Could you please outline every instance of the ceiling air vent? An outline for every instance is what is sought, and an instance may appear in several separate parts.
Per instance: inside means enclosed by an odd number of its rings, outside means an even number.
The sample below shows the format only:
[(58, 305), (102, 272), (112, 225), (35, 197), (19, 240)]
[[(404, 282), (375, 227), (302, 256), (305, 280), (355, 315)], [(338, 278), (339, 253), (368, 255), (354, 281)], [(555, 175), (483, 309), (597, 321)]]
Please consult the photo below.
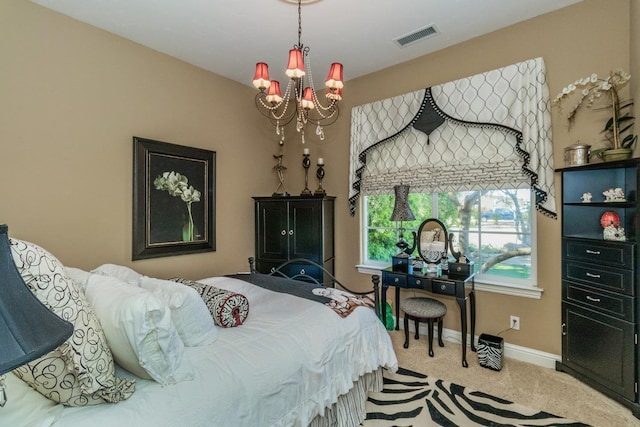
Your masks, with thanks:
[(411, 33), (402, 36), (395, 39), (394, 40), (400, 47), (404, 47), (426, 38), (431, 37), (439, 33), (435, 25), (429, 25), (429, 26), (419, 29)]

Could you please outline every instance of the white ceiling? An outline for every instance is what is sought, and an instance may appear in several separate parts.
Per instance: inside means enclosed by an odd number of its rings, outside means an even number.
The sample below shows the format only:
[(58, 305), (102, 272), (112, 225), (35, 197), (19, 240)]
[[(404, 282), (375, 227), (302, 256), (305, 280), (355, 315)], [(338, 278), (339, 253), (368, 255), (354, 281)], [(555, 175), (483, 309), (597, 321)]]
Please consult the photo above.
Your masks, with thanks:
[[(271, 79), (285, 80), (284, 70), (288, 51), (298, 40), (298, 5), (280, 0), (30, 0), (40, 5), (218, 74), (251, 86), (256, 61), (268, 62)], [(302, 43), (310, 48), (310, 59), (317, 86), (322, 86), (331, 62), (344, 63), (345, 81), (421, 56), (530, 18), (576, 3), (582, 0), (322, 0), (309, 2), (302, 1)], [(439, 34), (401, 48), (393, 40), (429, 25), (435, 25)]]

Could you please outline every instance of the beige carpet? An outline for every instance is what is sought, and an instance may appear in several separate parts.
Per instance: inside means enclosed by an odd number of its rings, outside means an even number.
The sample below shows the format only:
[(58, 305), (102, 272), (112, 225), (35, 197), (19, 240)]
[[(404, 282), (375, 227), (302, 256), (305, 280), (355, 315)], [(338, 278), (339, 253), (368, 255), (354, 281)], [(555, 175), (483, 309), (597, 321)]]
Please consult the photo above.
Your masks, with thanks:
[(630, 410), (568, 375), (554, 370), (507, 358), (503, 359), (503, 367), (501, 371), (493, 371), (480, 366), (477, 359), (477, 354), (468, 350), (467, 354), (468, 368), (463, 368), (461, 364), (461, 345), (445, 340), (445, 348), (440, 348), (437, 344), (437, 338), (434, 338), (434, 358), (429, 358), (426, 336), (421, 336), (418, 342), (414, 339), (412, 334), (409, 349), (403, 349), (404, 331), (391, 331), (390, 333), (400, 366), (444, 380), (459, 384), (468, 388), (488, 393), (522, 405), (599, 427), (640, 427), (640, 421), (632, 415)]

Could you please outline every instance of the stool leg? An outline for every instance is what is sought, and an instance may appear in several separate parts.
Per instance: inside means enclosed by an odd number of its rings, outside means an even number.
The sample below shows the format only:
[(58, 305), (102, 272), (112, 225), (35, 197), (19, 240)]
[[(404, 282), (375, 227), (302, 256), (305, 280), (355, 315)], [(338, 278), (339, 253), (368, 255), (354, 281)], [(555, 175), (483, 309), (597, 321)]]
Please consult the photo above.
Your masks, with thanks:
[(433, 319), (428, 319), (428, 335), (429, 355), (430, 357), (434, 357), (433, 346)]
[(444, 347), (443, 338), (442, 339), (443, 327), (443, 321), (442, 317), (438, 319), (438, 339), (439, 345), (440, 347)]
[(405, 312), (404, 321), (404, 325), (405, 341), (403, 346), (405, 349), (409, 347), (409, 318), (407, 314)]
[(416, 319), (414, 319), (415, 323), (414, 325), (415, 327), (415, 339), (418, 340), (419, 338), (419, 321), (416, 317)]

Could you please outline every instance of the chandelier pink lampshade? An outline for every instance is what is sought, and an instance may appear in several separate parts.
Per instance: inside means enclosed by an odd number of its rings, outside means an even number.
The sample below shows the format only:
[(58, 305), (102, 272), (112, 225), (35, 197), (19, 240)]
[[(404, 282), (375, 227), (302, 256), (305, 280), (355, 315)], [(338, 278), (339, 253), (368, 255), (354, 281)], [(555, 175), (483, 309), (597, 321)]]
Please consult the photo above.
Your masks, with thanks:
[(303, 56), (301, 49), (291, 49), (289, 52), (289, 56), (287, 68), (285, 72), (290, 78), (300, 78), (305, 76), (305, 69), (304, 65)]
[(258, 62), (256, 65), (256, 69), (253, 81), (253, 85), (258, 89), (262, 91), (270, 87), (270, 81), (268, 71), (268, 65), (263, 62)]
[(325, 82), (325, 86), (331, 89), (340, 89), (344, 87), (343, 80), (343, 67), (341, 63), (332, 63), (327, 79)]
[(314, 97), (313, 90), (310, 86), (304, 89), (304, 91), (303, 96), (301, 102), (302, 107), (306, 110), (309, 110), (314, 108)]
[(342, 99), (342, 89), (336, 89), (334, 90), (330, 90), (326, 92), (325, 96), (329, 99), (337, 101), (341, 101)]
[(280, 88), (280, 85), (278, 81), (272, 80), (268, 88), (266, 98), (267, 101), (273, 104), (277, 104), (283, 100)]

